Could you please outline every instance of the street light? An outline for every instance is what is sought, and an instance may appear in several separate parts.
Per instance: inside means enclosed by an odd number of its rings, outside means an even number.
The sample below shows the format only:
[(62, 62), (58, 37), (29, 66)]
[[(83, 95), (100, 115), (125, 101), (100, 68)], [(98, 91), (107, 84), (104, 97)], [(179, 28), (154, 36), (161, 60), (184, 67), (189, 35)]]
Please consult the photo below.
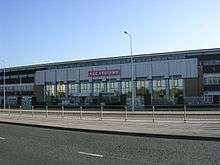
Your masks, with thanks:
[(125, 34), (129, 37), (130, 43), (130, 50), (131, 64), (131, 81), (132, 95), (132, 111), (134, 111), (135, 96), (134, 85), (134, 71), (133, 60), (133, 56), (132, 41), (132, 35), (126, 31), (124, 31), (124, 35)]
[(3, 68), (3, 73), (4, 71), (3, 76), (3, 94), (4, 96), (3, 95), (4, 99), (4, 111), (6, 108), (6, 101), (5, 88), (5, 62), (6, 61), (2, 60)]

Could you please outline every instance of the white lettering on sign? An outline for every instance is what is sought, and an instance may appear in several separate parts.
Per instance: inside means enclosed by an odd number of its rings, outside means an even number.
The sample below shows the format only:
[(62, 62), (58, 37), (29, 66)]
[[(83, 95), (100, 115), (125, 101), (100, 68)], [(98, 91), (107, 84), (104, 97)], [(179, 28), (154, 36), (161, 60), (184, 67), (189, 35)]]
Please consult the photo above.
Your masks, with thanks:
[(111, 70), (104, 70), (92, 71), (88, 71), (88, 76), (91, 77), (96, 77), (107, 76), (111, 76), (120, 75), (121, 73), (120, 69), (115, 69)]

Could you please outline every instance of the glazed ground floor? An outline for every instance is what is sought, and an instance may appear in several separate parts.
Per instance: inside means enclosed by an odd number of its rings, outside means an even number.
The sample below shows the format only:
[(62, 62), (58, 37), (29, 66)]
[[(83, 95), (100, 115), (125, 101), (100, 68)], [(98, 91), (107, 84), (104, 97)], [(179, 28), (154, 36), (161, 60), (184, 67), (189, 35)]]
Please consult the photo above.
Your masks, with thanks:
[(116, 80), (104, 80), (90, 82), (88, 81), (74, 82), (62, 83), (62, 82), (54, 84), (53, 83), (49, 83), (40, 86), (36, 86), (35, 89), (36, 103), (59, 104), (78, 106), (79, 105), (96, 105), (102, 102), (106, 104), (111, 105), (122, 104), (131, 105), (131, 100), (132, 90), (135, 94), (135, 106), (141, 106), (153, 104), (183, 104), (185, 97), (196, 97), (200, 96), (200, 83), (198, 79), (183, 79), (179, 77), (172, 77), (168, 79), (164, 79), (158, 78), (149, 80), (144, 78), (136, 80), (132, 83), (130, 79)]
[[(72, 106), (87, 105), (99, 105), (100, 103), (104, 103), (108, 105), (131, 105), (131, 101), (132, 89), (135, 94), (135, 106), (141, 106), (154, 104), (167, 105), (184, 104), (182, 103), (196, 104), (213, 103), (215, 100), (215, 103), (219, 103), (220, 97), (218, 98), (214, 95), (204, 95), (202, 87), (201, 82), (198, 78), (184, 79), (177, 77), (172, 77), (168, 79), (161, 79), (159, 78), (151, 80), (145, 79), (140, 79), (133, 81), (133, 88), (130, 79), (116, 80), (104, 80), (89, 82), (90, 81), (73, 82), (69, 82), (65, 83), (61, 82), (55, 84), (53, 83), (48, 83), (44, 85), (26, 84), (18, 84), (19, 88), (15, 86), (10, 85), (10, 89), (6, 84), (6, 105), (46, 105), (68, 105)], [(3, 97), (0, 97), (1, 105), (3, 105)]]

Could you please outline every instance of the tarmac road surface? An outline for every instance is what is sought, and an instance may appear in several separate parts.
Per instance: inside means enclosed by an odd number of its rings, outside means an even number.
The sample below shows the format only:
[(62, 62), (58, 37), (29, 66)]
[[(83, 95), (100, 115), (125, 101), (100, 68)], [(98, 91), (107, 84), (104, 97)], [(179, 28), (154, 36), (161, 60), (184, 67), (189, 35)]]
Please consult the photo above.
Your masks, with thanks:
[(70, 164), (77, 165), (105, 165), (110, 164), (114, 165), (119, 164), (123, 165), (134, 164), (140, 165), (141, 164), (168, 164), (166, 165), (175, 164), (197, 165), (220, 164), (220, 142), (212, 141), (187, 140), (181, 139), (171, 139), (147, 137), (140, 137), (120, 135), (115, 135), (72, 131), (51, 129), (23, 126), (4, 124), (0, 124), (0, 164), (5, 165), (62, 165)]

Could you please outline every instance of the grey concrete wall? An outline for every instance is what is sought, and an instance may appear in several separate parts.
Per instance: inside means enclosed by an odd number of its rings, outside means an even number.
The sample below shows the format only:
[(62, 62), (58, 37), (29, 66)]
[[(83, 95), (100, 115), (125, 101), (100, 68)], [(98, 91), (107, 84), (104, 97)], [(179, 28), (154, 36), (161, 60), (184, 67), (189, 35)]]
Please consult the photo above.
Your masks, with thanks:
[[(35, 75), (35, 85), (42, 85), (46, 83), (54, 83), (62, 81), (64, 83), (68, 81), (74, 81), (78, 82), (87, 80), (91, 82), (91, 81), (101, 79), (99, 80), (104, 80), (107, 78), (113, 78), (117, 79), (130, 78), (131, 76), (131, 64), (130, 63), (126, 64), (122, 64), (106, 65), (87, 67), (70, 68), (60, 69), (54, 69), (42, 71), (37, 71)], [(152, 61), (146, 62), (134, 63), (134, 68), (135, 78), (144, 77), (148, 79), (152, 79), (154, 77), (161, 77), (168, 78), (174, 75), (179, 76), (183, 78), (194, 78), (198, 77), (198, 63), (196, 57), (191, 59), (168, 60), (164, 61)], [(92, 71), (111, 70), (114, 69), (119, 69), (121, 73), (120, 75), (106, 76), (89, 77), (88, 72)]]

